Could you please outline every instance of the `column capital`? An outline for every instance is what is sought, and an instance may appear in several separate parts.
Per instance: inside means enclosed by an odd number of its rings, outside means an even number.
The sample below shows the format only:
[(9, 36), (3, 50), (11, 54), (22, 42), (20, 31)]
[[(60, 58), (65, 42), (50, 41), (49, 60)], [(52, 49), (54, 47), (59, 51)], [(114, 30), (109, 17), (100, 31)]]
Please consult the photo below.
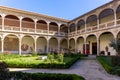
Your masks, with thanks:
[(36, 24), (38, 20), (39, 19), (33, 19)]
[(17, 17), (20, 19), (18, 20), (21, 20), (25, 17), (22, 16)]
[(6, 15), (7, 14), (2, 14), (2, 18), (4, 18)]

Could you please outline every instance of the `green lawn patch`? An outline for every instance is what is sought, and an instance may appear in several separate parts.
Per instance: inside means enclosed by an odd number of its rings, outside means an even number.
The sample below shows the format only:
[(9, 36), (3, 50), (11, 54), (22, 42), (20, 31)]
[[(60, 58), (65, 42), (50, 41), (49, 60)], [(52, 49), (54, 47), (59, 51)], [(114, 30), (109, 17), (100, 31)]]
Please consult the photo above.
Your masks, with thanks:
[(54, 60), (54, 63), (52, 63), (48, 60), (44, 59), (46, 60), (41, 60), (37, 58), (40, 56), (21, 56), (13, 54), (9, 55), (2, 56), (4, 57), (0, 59), (1, 62), (6, 62), (8, 65), (8, 67), (13, 68), (60, 68), (61, 69), (68, 68), (78, 60), (80, 59), (80, 56), (76, 55), (72, 56), (64, 56), (64, 58), (63, 62), (59, 62), (56, 60)]
[(107, 72), (111, 74), (115, 74), (120, 76), (120, 57), (118, 56), (97, 56), (97, 60), (100, 62)]

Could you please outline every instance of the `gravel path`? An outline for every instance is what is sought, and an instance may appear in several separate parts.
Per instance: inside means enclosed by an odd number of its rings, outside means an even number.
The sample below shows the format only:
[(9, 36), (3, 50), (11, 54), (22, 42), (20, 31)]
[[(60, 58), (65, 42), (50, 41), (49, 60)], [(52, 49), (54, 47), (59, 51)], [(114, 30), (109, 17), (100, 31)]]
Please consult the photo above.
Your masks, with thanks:
[(26, 68), (23, 69), (19, 68), (21, 69), (15, 68), (10, 68), (10, 71), (20, 71), (34, 73), (38, 72), (47, 73), (58, 73), (71, 74), (75, 74), (83, 76), (86, 80), (120, 80), (120, 77), (113, 75), (108, 74), (98, 62), (94, 59), (92, 60), (93, 59), (89, 60), (84, 60), (80, 61), (80, 60), (75, 63), (71, 68), (67, 69), (24, 69)]

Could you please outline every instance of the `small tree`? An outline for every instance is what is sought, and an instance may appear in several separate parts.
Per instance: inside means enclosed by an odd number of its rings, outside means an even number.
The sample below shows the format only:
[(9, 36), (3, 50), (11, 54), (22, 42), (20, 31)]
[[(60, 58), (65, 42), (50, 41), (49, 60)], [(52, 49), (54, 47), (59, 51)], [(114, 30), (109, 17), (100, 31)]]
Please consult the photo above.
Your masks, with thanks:
[(111, 41), (109, 44), (110, 47), (114, 47), (112, 48), (115, 49), (117, 53), (115, 54), (120, 55), (120, 39), (114, 39), (112, 40)]

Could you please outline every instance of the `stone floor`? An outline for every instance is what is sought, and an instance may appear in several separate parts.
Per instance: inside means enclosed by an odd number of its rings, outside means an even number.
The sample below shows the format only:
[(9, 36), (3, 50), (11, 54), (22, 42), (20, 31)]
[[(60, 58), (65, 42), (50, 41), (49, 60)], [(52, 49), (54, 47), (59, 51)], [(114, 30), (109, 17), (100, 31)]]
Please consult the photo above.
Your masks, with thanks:
[(75, 74), (80, 75), (84, 77), (85, 77), (86, 80), (120, 80), (120, 77), (113, 75), (108, 74), (104, 69), (98, 62), (96, 59), (90, 57), (90, 59), (88, 58), (84, 60), (80, 61), (80, 60), (75, 63), (71, 68), (67, 69), (24, 69), (26, 68), (23, 69), (19, 68), (21, 69), (15, 68), (10, 68), (10, 71), (20, 71), (34, 73), (38, 72), (47, 73), (58, 73), (71, 74)]

